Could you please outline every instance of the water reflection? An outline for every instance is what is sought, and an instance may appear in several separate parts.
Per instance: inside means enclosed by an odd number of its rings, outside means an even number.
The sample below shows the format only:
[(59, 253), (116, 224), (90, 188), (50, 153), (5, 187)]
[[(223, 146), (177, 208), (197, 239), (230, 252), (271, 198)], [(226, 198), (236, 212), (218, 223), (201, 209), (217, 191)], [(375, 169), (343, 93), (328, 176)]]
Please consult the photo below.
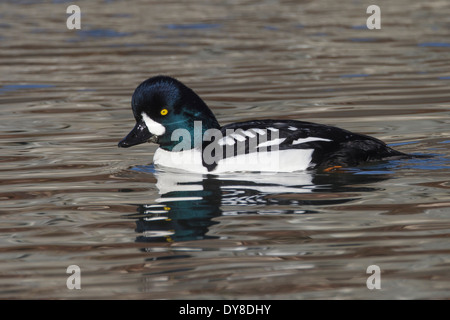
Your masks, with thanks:
[(208, 233), (210, 226), (220, 223), (213, 218), (223, 215), (256, 214), (264, 215), (271, 214), (293, 214), (318, 213), (314, 206), (322, 206), (346, 203), (361, 198), (360, 193), (380, 190), (371, 184), (390, 178), (390, 174), (377, 171), (372, 174), (359, 174), (351, 171), (330, 173), (306, 172), (270, 174), (254, 173), (231, 174), (216, 176), (189, 173), (158, 171), (152, 166), (133, 168), (143, 173), (152, 174), (156, 177), (160, 197), (151, 203), (138, 205), (136, 214), (127, 216), (136, 220), (137, 242), (165, 242), (197, 240), (218, 237)]

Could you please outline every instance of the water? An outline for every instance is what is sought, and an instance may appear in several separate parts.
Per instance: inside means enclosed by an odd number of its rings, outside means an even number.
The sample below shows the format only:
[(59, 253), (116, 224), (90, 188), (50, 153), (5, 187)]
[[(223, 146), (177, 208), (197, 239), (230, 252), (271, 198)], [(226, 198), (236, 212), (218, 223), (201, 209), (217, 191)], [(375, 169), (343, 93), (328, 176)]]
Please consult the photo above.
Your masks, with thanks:
[[(0, 150), (0, 216), (0, 298), (141, 299), (382, 299), (450, 299), (450, 159), (449, 26), (450, 7), (446, 1), (378, 1), (382, 14), (382, 30), (366, 29), (366, 1), (239, 1), (230, 2), (212, 1), (169, 2), (77, 1), (82, 11), (81, 30), (67, 30), (67, 1), (12, 1), (0, 3)], [(403, 152), (434, 155), (430, 158), (372, 164), (339, 172), (303, 172), (275, 175), (251, 173), (212, 177), (155, 170), (151, 163), (154, 144), (119, 150), (117, 143), (134, 125), (130, 105), (131, 94), (141, 81), (158, 73), (175, 76), (199, 93), (223, 124), (244, 120), (269, 118), (309, 120), (376, 136)], [(68, 265), (78, 265), (81, 270), (81, 290), (69, 290), (66, 285)], [(369, 265), (379, 265), (381, 272), (381, 290), (369, 290), (366, 285)]]

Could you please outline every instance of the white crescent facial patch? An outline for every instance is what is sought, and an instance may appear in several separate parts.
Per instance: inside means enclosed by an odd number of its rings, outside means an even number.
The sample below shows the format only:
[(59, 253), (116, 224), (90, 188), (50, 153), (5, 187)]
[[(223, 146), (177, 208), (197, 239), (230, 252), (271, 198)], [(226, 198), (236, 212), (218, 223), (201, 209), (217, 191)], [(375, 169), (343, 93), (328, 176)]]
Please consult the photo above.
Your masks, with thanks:
[(157, 122), (153, 120), (144, 112), (141, 113), (141, 114), (144, 121), (150, 133), (155, 134), (153, 135), (159, 136), (163, 135), (165, 132), (166, 131), (164, 126)]

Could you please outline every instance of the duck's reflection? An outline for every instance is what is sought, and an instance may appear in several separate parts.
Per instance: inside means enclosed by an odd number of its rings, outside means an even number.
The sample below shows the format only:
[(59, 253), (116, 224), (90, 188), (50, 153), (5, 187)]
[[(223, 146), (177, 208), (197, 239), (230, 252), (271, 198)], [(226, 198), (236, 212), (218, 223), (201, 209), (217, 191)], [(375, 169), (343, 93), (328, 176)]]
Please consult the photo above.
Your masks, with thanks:
[(217, 222), (212, 221), (212, 218), (222, 214), (221, 205), (221, 193), (220, 186), (214, 183), (214, 179), (208, 179), (200, 175), (180, 173), (156, 172), (155, 175), (158, 181), (156, 185), (161, 196), (154, 204), (146, 204), (138, 206), (138, 212), (142, 215), (137, 222), (137, 232), (142, 234), (137, 240), (142, 242), (159, 241), (162, 239), (166, 241), (179, 241), (209, 238), (206, 234), (209, 227)]
[(215, 237), (207, 234), (210, 226), (219, 223), (212, 218), (224, 215), (253, 214), (299, 214), (319, 212), (314, 207), (344, 203), (357, 199), (360, 193), (377, 189), (367, 186), (390, 177), (386, 174), (360, 175), (349, 172), (328, 174), (311, 172), (266, 174), (258, 173), (233, 174), (214, 176), (197, 174), (157, 171), (153, 167), (149, 167), (148, 173), (156, 175), (160, 197), (150, 204), (139, 205), (137, 215), (133, 214), (130, 218), (137, 218), (137, 225), (136, 232), (140, 234), (137, 238), (137, 242), (183, 241), (213, 238)]

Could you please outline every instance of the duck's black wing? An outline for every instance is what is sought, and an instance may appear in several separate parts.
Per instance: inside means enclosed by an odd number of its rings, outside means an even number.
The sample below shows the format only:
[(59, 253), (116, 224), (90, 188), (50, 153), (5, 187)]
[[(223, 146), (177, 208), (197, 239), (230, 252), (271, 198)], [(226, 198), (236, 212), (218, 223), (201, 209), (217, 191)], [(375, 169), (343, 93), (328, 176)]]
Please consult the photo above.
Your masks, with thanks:
[[(355, 166), (362, 162), (397, 157), (410, 157), (405, 154), (392, 149), (383, 142), (375, 138), (366, 135), (354, 133), (341, 128), (308, 122), (289, 120), (257, 120), (230, 124), (221, 128), (222, 138), (212, 142), (208, 146), (219, 145), (223, 148), (222, 158), (255, 152), (294, 149), (313, 149), (310, 168), (337, 166)], [(204, 164), (210, 170), (214, 169), (216, 163)]]

